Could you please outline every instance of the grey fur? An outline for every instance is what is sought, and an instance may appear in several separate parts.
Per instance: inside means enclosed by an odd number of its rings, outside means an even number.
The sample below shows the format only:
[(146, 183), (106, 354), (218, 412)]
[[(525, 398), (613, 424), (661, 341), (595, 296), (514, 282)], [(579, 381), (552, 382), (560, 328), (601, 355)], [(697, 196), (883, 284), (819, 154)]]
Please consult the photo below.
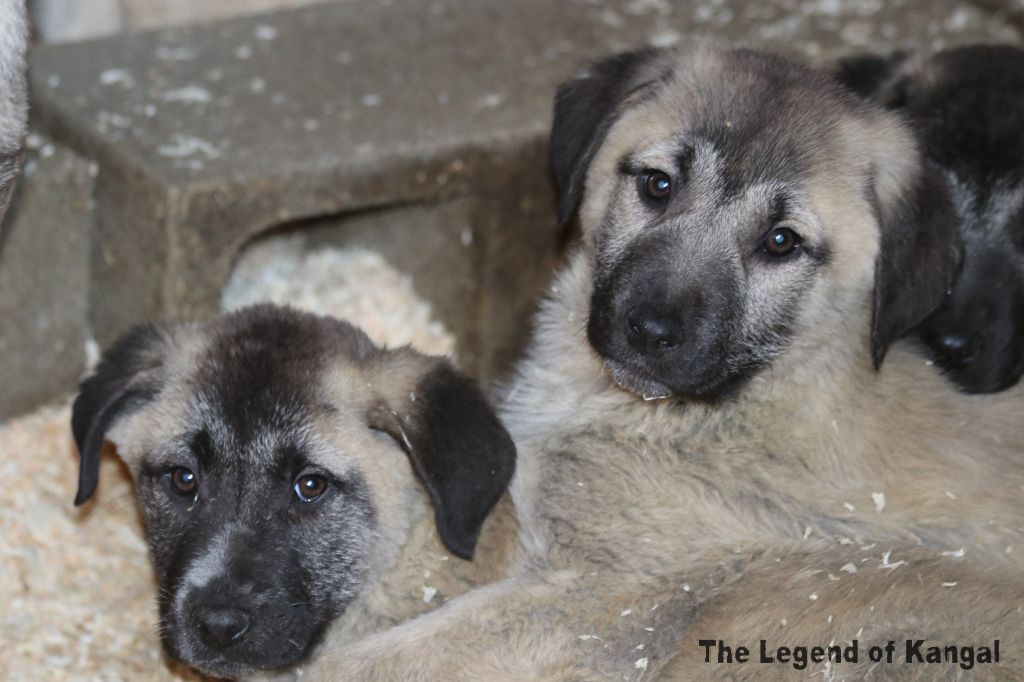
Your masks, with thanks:
[[(493, 585), (471, 591), (432, 613), (352, 645), (326, 647), (304, 672), (303, 680), (489, 680), (790, 679), (790, 666), (705, 664), (696, 640), (709, 637), (755, 647), (762, 636), (783, 644), (825, 645), (860, 637), (863, 646), (909, 637), (967, 644), (1002, 639), (1002, 662), (971, 670), (972, 679), (1009, 679), (1024, 675), (1020, 495), (1024, 483), (1022, 389), (977, 399), (958, 394), (901, 343), (876, 367), (894, 329), (925, 313), (935, 297), (910, 285), (940, 281), (953, 266), (943, 243), (923, 255), (936, 278), (915, 279), (921, 262), (887, 262), (908, 256), (913, 234), (903, 221), (923, 174), (914, 142), (897, 117), (844, 93), (822, 73), (763, 53), (700, 47), (647, 54), (650, 62), (610, 72), (652, 83), (647, 93), (601, 83), (598, 92), (632, 92), (636, 100), (607, 108), (613, 120), (587, 122), (604, 137), (594, 154), (574, 154), (589, 165), (579, 209), (584, 242), (561, 273), (538, 314), (533, 344), (503, 398), (503, 417), (518, 442), (520, 459), (512, 491), (527, 557)], [(694, 317), (692, 351), (662, 362), (635, 358), (610, 323), (585, 338), (580, 328), (624, 296), (680, 291), (722, 298)], [(791, 199), (791, 223), (821, 255), (770, 263), (750, 261), (768, 195), (781, 186)], [(637, 202), (637, 184), (622, 171), (633, 160), (660, 170), (672, 169), (682, 141), (698, 150), (681, 195), (660, 214)], [(854, 679), (958, 677), (958, 666), (891, 666), (875, 671), (864, 657), (860, 663), (805, 671)], [(721, 354), (716, 377), (741, 369), (726, 390), (697, 380), (708, 352)], [(895, 235), (908, 236), (892, 250), (882, 248)], [(573, 121), (555, 121), (555, 130), (573, 130)], [(673, 398), (644, 401), (652, 392)], [(897, 270), (908, 280), (886, 280)]]
[(1, 0), (0, 5), (0, 231), (2, 231), (2, 220), (11, 199), (16, 180), (21, 171), (24, 141), (26, 135), (28, 106), (27, 102), (26, 61), (28, 38), (28, 26), (25, 0)]

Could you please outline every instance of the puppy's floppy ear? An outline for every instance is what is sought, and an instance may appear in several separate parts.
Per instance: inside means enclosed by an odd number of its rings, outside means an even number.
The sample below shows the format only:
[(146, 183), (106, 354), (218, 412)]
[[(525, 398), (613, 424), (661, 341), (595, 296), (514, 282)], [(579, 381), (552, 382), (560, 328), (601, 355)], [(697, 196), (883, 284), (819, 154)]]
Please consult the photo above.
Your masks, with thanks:
[(162, 365), (165, 334), (152, 325), (140, 325), (129, 331), (107, 350), (92, 375), (81, 383), (79, 393), (73, 403), (71, 421), (72, 433), (80, 454), (79, 484), (74, 503), (80, 506), (94, 494), (98, 481), (102, 448), (107, 433), (118, 418), (125, 416), (150, 400), (159, 389), (153, 370)]
[(459, 373), (445, 360), (423, 356), (409, 349), (383, 352), (371, 362), (374, 388), (383, 396), (383, 402), (372, 409), (369, 418), (371, 426), (389, 433), (406, 452), (434, 507), (436, 524), (441, 539), (452, 553), (464, 559), (471, 559), (483, 523), (508, 486), (514, 472), (516, 455), (514, 443), (476, 383)]
[(836, 78), (849, 90), (861, 97), (876, 100), (888, 108), (898, 108), (904, 105), (906, 80), (898, 76), (911, 53), (904, 51), (898, 51), (888, 56), (867, 54), (850, 57), (840, 60), (836, 65), (834, 72)]
[(559, 194), (558, 219), (560, 227), (564, 227), (571, 219), (581, 200), (585, 177), (590, 163), (617, 115), (622, 102), (636, 86), (635, 81), (642, 65), (658, 52), (653, 47), (608, 57), (589, 66), (583, 74), (561, 85), (555, 97), (554, 116), (550, 141), (550, 159)]
[(955, 221), (949, 188), (939, 170), (927, 167), (920, 170), (918, 178), (904, 191), (887, 201), (872, 190), (876, 200), (876, 213), (881, 230), (880, 249), (875, 270), (871, 340), (872, 358), (875, 368), (879, 368), (890, 345), (919, 325), (942, 304), (957, 275), (960, 263), (961, 245)]

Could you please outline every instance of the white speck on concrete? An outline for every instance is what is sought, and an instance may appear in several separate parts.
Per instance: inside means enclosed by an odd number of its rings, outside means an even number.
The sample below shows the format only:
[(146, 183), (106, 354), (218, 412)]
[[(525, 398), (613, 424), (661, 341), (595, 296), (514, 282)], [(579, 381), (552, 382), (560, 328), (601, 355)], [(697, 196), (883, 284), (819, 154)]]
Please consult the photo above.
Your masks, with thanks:
[(944, 587), (953, 587), (957, 586), (958, 583), (955, 581), (952, 581), (948, 582), (943, 582), (942, 585)]
[(625, 609), (620, 613), (620, 617), (625, 617), (631, 614), (633, 610), (629, 609)]
[(854, 505), (847, 501), (843, 501), (843, 507), (847, 510), (853, 513), (856, 509)]
[(380, 105), (381, 101), (381, 96), (377, 94), (371, 93), (363, 96), (362, 101), (363, 105), (367, 107), (375, 107)]
[(236, 47), (234, 51), (236, 58), (243, 60), (249, 59), (252, 55), (252, 50), (250, 46), (244, 44)]
[(606, 25), (610, 27), (617, 28), (623, 26), (623, 18), (616, 12), (610, 8), (606, 8), (600, 12), (600, 20)]
[(812, 601), (816, 601), (819, 597), (820, 596), (816, 593), (811, 593), (813, 594), (809, 595), (809, 599)]
[(266, 82), (263, 78), (257, 77), (250, 80), (250, 91), (257, 94), (265, 92), (266, 88)]
[(948, 498), (952, 500), (956, 500), (957, 496), (951, 491), (946, 489), (945, 494)]
[(461, 230), (460, 237), (460, 241), (463, 246), (467, 247), (473, 244), (473, 230), (469, 227), (465, 227)]
[(220, 152), (214, 144), (197, 137), (175, 132), (170, 143), (158, 146), (158, 153), (162, 156), (173, 158), (183, 158), (197, 154), (201, 154), (209, 158), (216, 158), (220, 156)]
[(886, 495), (882, 492), (872, 492), (871, 496), (877, 513), (881, 513), (884, 509), (886, 505)]
[(671, 47), (679, 43), (682, 38), (682, 33), (673, 29), (668, 29), (652, 34), (648, 39), (648, 44), (653, 47), (662, 48)]
[(274, 26), (263, 24), (256, 26), (254, 31), (254, 35), (258, 40), (271, 41), (276, 39), (278, 35), (278, 31)]
[(105, 134), (109, 131), (111, 127), (120, 128), (127, 128), (131, 127), (132, 123), (131, 119), (122, 115), (110, 112), (100, 111), (97, 115), (97, 128), (100, 133)]
[(840, 571), (850, 573), (848, 574), (853, 574), (857, 572), (857, 567), (852, 563), (848, 563), (840, 568)]
[(479, 99), (479, 105), (484, 108), (492, 108), (497, 107), (504, 103), (506, 99), (505, 95), (498, 93), (490, 93), (483, 96)]
[(944, 556), (955, 558), (961, 558), (965, 556), (965, 548), (961, 548), (954, 551), (945, 551), (941, 553), (943, 557)]
[(210, 92), (204, 88), (194, 85), (190, 85), (179, 88), (165, 91), (161, 96), (161, 99), (166, 102), (186, 102), (205, 103), (211, 101), (212, 98)]
[(194, 59), (197, 55), (197, 50), (189, 47), (159, 46), (156, 49), (156, 55), (158, 59), (169, 61), (182, 61)]
[(648, 659), (646, 656), (635, 661), (634, 665), (636, 669), (645, 671), (648, 666)]
[(422, 586), (422, 591), (423, 593), (422, 598), (424, 603), (429, 603), (433, 600), (437, 593), (437, 589), (433, 587), (427, 586)]
[(58, 87), (61, 83), (61, 77), (56, 74), (52, 74), (47, 77), (47, 84), (49, 88), (54, 89)]
[(133, 77), (127, 70), (119, 68), (112, 68), (104, 70), (100, 73), (99, 78), (100, 83), (104, 85), (110, 85), (119, 84), (129, 88), (133, 86), (135, 82)]
[(672, 7), (668, 0), (633, 0), (626, 5), (625, 10), (629, 15), (638, 16), (648, 14), (652, 12), (656, 12), (662, 16), (666, 16), (670, 15), (672, 11)]

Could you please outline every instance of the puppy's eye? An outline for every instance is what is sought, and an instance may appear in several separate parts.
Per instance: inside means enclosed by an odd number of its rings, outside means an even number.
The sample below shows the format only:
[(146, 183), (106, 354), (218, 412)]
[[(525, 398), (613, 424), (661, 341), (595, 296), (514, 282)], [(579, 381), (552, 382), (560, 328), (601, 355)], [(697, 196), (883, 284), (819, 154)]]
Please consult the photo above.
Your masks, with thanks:
[(297, 479), (293, 489), (300, 501), (307, 503), (313, 502), (321, 497), (326, 491), (328, 487), (328, 482), (324, 477), (316, 475), (303, 475)]
[(762, 242), (762, 248), (765, 253), (771, 256), (778, 257), (786, 256), (792, 253), (800, 246), (802, 239), (796, 232), (789, 228), (785, 227), (776, 227), (769, 232)]
[(189, 469), (184, 467), (176, 467), (169, 472), (169, 478), (171, 489), (176, 493), (183, 496), (194, 496), (198, 487), (198, 479), (195, 473)]
[(672, 184), (670, 176), (662, 171), (652, 170), (647, 170), (639, 176), (640, 193), (647, 201), (658, 203), (662, 203), (667, 200), (671, 193), (672, 188)]

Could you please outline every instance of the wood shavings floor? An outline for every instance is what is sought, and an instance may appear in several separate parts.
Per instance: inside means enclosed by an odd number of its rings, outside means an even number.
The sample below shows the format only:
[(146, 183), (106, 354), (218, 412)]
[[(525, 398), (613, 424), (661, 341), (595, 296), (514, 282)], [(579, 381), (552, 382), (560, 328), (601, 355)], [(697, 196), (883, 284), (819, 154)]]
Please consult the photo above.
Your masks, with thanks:
[[(162, 656), (158, 634), (155, 587), (130, 477), (112, 452), (105, 455), (97, 497), (82, 508), (74, 509), (78, 455), (69, 432), (69, 410), (67, 402), (0, 424), (0, 606), (0, 680), (198, 680), (202, 677), (168, 663)], [(372, 252), (328, 249), (306, 252), (300, 238), (286, 236), (261, 241), (244, 254), (225, 290), (224, 305), (229, 309), (260, 300), (270, 300), (341, 317), (362, 326), (375, 341), (393, 346), (408, 343), (433, 354), (452, 353), (455, 341), (431, 316), (430, 306), (416, 295), (409, 280)]]

